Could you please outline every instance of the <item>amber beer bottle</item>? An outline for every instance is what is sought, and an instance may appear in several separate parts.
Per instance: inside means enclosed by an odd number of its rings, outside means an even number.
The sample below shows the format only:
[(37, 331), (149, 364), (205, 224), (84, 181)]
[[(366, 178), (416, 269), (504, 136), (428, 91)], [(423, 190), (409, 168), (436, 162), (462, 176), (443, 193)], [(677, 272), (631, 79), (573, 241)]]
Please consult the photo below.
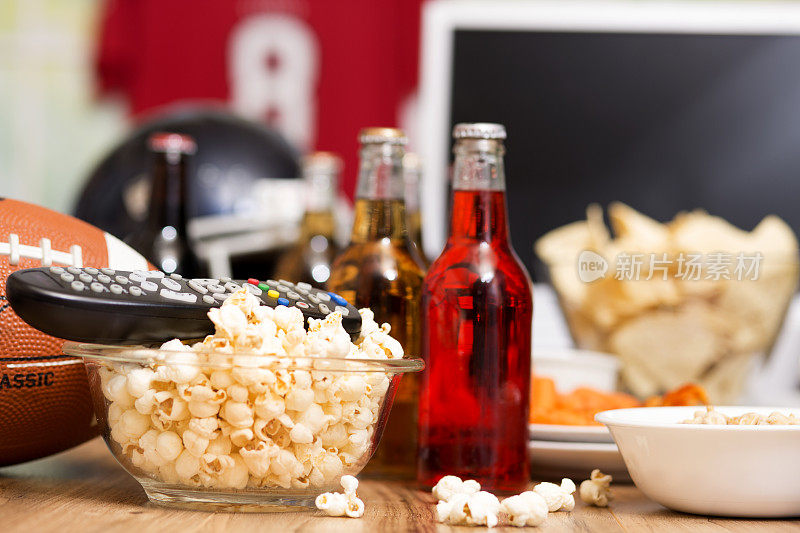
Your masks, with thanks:
[[(401, 343), (407, 356), (417, 357), (419, 353), (420, 325), (420, 294), (424, 273), (421, 259), (416, 247), (408, 237), (404, 200), (403, 156), (406, 139), (402, 131), (391, 128), (367, 128), (360, 132), (360, 164), (355, 206), (355, 216), (350, 245), (335, 259), (328, 289), (339, 294), (359, 308), (370, 307), (378, 323), (390, 323), (392, 335)], [(407, 374), (401, 380), (386, 427), (376, 453), (368, 464), (366, 473), (398, 478), (413, 478), (416, 453), (417, 380)]]
[(150, 199), (147, 218), (139, 230), (126, 239), (127, 243), (137, 250), (155, 266), (166, 273), (174, 273), (189, 277), (201, 277), (204, 273), (201, 263), (191, 246), (188, 233), (188, 218), (189, 186), (188, 181), (189, 159), (196, 151), (196, 144), (193, 138), (184, 134), (159, 132), (151, 134), (147, 142), (152, 159), (152, 177)]
[(420, 379), (418, 482), (429, 487), (441, 477), (448, 474), (477, 480), (485, 490), (520, 491), (529, 483), (527, 449), (531, 351), (532, 299), (530, 278), (511, 246), (507, 222), (503, 163), (505, 128), (496, 124), (459, 124), (453, 129), (456, 142), (450, 232), (444, 250), (431, 266), (425, 280), (422, 299), (423, 332), (421, 352), (427, 366)]
[(338, 190), (338, 182), (342, 167), (342, 159), (331, 152), (315, 152), (303, 159), (302, 168), (305, 189), (306, 209), (301, 224), (300, 235), (295, 245), (282, 256), (276, 268), (275, 278), (308, 283), (320, 289), (325, 288), (330, 276), (332, 263), (338, 252), (338, 248), (334, 240), (335, 222), (333, 210)]

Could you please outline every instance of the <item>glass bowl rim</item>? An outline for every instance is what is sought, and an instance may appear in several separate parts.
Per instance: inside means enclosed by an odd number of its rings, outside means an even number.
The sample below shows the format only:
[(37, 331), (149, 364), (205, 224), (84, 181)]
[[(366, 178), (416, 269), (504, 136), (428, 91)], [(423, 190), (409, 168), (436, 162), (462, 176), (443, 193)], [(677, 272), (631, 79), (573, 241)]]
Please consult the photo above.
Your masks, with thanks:
[[(421, 358), (383, 359), (341, 358), (327, 357), (267, 355), (248, 352), (236, 352), (230, 353), (210, 351), (201, 352), (208, 355), (241, 356), (264, 359), (256, 364), (235, 364), (231, 361), (225, 363), (195, 362), (178, 362), (172, 363), (157, 359), (156, 355), (186, 354), (199, 352), (175, 350), (166, 350), (136, 345), (110, 345), (70, 341), (66, 341), (62, 348), (63, 354), (80, 357), (87, 361), (98, 361), (112, 363), (124, 363), (142, 365), (158, 364), (167, 365), (171, 364), (192, 366), (222, 370), (237, 368), (263, 368), (276, 363), (286, 370), (306, 370), (326, 372), (381, 372), (396, 374), (421, 371), (426, 366)], [(328, 364), (318, 368), (313, 363), (317, 361), (323, 361)], [(130, 355), (131, 352), (137, 352), (137, 356)], [(356, 365), (364, 368), (352, 368)]]

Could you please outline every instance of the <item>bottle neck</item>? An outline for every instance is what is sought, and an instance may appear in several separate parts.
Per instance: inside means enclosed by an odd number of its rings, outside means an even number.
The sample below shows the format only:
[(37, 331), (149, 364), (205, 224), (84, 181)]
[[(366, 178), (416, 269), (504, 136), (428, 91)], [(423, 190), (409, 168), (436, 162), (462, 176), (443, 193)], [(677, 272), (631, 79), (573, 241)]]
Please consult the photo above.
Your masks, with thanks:
[(305, 174), (304, 179), (304, 183), (306, 198), (306, 212), (317, 212), (315, 213), (329, 212), (333, 210), (338, 188), (338, 175), (334, 172), (310, 172)]
[(385, 144), (366, 144), (361, 147), (359, 176), (356, 197), (353, 229), (350, 242), (359, 243), (379, 240), (386, 238), (393, 240), (408, 240), (404, 196), (405, 192), (403, 166), (404, 149), (401, 145)]
[(402, 146), (386, 143), (382, 144), (366, 144), (362, 146), (360, 153), (360, 162), (358, 182), (356, 193), (356, 199), (383, 200), (403, 200), (404, 196), (403, 160), (404, 150)]
[(303, 242), (307, 242), (316, 236), (321, 235), (332, 241), (335, 229), (335, 221), (332, 209), (318, 211), (306, 211), (301, 222), (300, 236), (299, 241)]
[(393, 241), (408, 241), (408, 235), (406, 221), (405, 205), (402, 199), (375, 199), (357, 198), (355, 204), (354, 222), (351, 237), (351, 243), (362, 243), (376, 241), (387, 238)]
[(179, 235), (187, 236), (187, 202), (188, 198), (187, 189), (187, 156), (176, 152), (154, 152), (153, 172), (148, 219), (148, 225), (153, 230), (159, 231), (163, 228), (169, 226), (174, 227)]
[(510, 241), (506, 214), (505, 181), (503, 161), (504, 149), (500, 140), (472, 139), (460, 139), (453, 150), (456, 156), (453, 173), (453, 197), (450, 226), (450, 240), (464, 240), (506, 244)]

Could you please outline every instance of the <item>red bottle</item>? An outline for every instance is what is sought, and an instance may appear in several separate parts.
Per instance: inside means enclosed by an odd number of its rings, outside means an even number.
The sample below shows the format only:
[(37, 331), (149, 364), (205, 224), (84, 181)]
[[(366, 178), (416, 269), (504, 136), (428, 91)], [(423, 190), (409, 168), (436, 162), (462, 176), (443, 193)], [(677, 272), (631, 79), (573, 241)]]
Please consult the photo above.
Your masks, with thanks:
[(527, 456), (532, 314), (533, 309), (530, 278), (511, 246), (507, 222), (503, 163), (505, 128), (496, 124), (458, 124), (452, 132), (456, 141), (452, 208), (450, 232), (444, 251), (430, 268), (424, 282), (422, 300), (422, 355), (427, 366), (421, 378), (419, 409), (418, 482), (430, 487), (443, 476), (450, 474), (479, 481), (484, 490), (520, 491), (530, 482)]

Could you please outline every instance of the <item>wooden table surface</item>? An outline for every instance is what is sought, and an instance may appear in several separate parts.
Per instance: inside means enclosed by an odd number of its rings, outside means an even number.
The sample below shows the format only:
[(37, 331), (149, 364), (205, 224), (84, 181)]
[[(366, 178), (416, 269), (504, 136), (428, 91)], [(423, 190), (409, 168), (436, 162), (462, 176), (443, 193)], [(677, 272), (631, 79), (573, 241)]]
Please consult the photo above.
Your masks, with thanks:
[[(435, 523), (433, 499), (429, 493), (396, 483), (362, 481), (358, 492), (366, 507), (364, 518), (356, 519), (327, 517), (317, 511), (255, 514), (249, 513), (217, 513), (167, 509), (150, 504), (137, 482), (118, 465), (99, 438), (71, 450), (53, 457), (22, 465), (0, 469), (0, 520), (2, 531), (19, 531), (28, 533), (49, 532), (135, 531), (139, 533), (161, 531), (186, 533), (196, 531), (234, 531), (238, 533), (274, 531), (285, 533), (296, 531), (346, 531), (351, 533), (381, 531), (477, 531), (473, 528), (453, 528)], [(614, 487), (615, 499), (608, 509), (588, 507), (579, 502), (572, 513), (552, 513), (538, 531), (709, 531), (800, 531), (800, 520), (735, 520), (703, 517), (674, 513), (647, 499), (632, 485), (619, 485)], [(521, 531), (511, 527), (498, 527), (493, 531)]]

